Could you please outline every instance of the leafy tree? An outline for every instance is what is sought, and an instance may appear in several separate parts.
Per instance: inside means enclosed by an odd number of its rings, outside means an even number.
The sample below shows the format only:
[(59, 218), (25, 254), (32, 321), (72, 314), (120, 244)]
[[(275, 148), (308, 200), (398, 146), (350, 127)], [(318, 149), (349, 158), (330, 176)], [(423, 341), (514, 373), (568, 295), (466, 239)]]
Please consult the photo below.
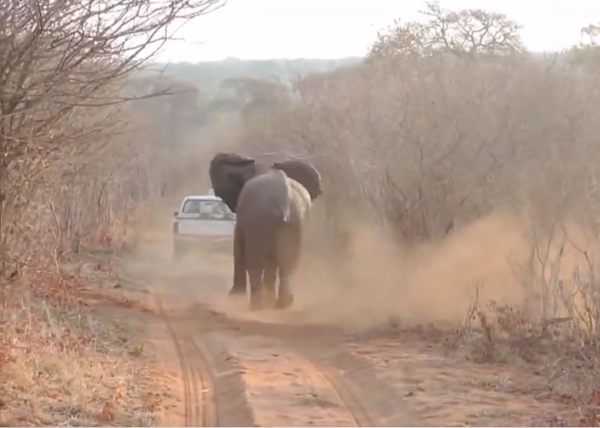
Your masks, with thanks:
[(566, 53), (567, 61), (571, 64), (592, 72), (600, 69), (600, 24), (591, 24), (581, 29), (581, 35), (585, 38), (583, 42), (578, 45), (570, 49)]
[(448, 53), (461, 57), (473, 57), (479, 55), (504, 55), (522, 52), (524, 48), (519, 33), (520, 26), (503, 14), (485, 11), (480, 9), (467, 9), (456, 11), (443, 10), (437, 2), (427, 2), (425, 10), (421, 12), (428, 19), (424, 22), (410, 22), (403, 24), (397, 19), (392, 26), (385, 31), (380, 33), (369, 54), (370, 59), (399, 56), (429, 56), (439, 53)]
[(597, 46), (600, 44), (600, 24), (591, 24), (581, 29), (581, 34), (588, 38), (587, 45)]

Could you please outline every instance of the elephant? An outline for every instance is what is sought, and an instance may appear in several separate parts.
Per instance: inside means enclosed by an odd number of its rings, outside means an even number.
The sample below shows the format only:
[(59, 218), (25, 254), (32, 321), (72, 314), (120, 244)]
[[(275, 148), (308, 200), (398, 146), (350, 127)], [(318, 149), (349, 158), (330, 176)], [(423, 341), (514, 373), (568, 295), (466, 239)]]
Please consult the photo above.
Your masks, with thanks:
[[(276, 162), (271, 165), (257, 163), (254, 159), (233, 153), (217, 153), (210, 162), (209, 175), (215, 195), (221, 198), (237, 216), (234, 234), (234, 277), (230, 295), (246, 294), (248, 275), (250, 282), (250, 306), (252, 310), (259, 310), (267, 307), (286, 308), (293, 304), (294, 298), (290, 286), (290, 277), (296, 271), (302, 244), (302, 228), (314, 200), (322, 194), (321, 176), (315, 167), (304, 161), (294, 160)], [(276, 299), (275, 287), (279, 275), (279, 292)]]

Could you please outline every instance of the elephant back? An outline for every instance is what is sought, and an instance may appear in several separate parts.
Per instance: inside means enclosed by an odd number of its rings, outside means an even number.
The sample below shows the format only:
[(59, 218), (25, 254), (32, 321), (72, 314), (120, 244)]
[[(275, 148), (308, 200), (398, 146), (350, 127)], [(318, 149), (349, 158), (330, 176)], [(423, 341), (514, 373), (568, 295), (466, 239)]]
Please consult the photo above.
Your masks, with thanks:
[(288, 179), (282, 171), (274, 170), (269, 170), (267, 173), (259, 174), (248, 180), (242, 189), (238, 200), (237, 213), (237, 221), (240, 226), (257, 228), (270, 227), (274, 224), (285, 222), (290, 216), (290, 192)]

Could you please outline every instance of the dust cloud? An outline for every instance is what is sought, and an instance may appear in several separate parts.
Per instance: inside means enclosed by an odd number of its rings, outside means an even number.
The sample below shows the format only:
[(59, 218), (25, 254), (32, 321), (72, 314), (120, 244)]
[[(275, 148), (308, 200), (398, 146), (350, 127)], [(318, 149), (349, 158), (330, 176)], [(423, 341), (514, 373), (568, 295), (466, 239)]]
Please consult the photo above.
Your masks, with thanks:
[(321, 260), (305, 255), (304, 265), (295, 280), (298, 308), (286, 317), (296, 322), (333, 323), (354, 328), (367, 328), (391, 321), (402, 322), (460, 322), (464, 317), (478, 287), (480, 301), (494, 300), (512, 305), (521, 302), (524, 297), (524, 291), (515, 272), (516, 266), (526, 262), (529, 253), (525, 224), (516, 216), (496, 214), (482, 219), (456, 232), (440, 242), (407, 249), (396, 246), (389, 237), (370, 228), (356, 226), (352, 234), (351, 251), (345, 260), (337, 259)]
[(367, 329), (392, 322), (403, 324), (435, 322), (456, 323), (463, 320), (478, 288), (480, 301), (485, 302), (493, 299), (499, 303), (520, 304), (526, 295), (515, 270), (526, 261), (529, 254), (526, 223), (516, 216), (497, 214), (479, 220), (439, 242), (408, 249), (399, 247), (390, 237), (369, 227), (354, 225), (352, 234), (349, 254), (323, 258), (306, 251), (300, 268), (293, 281), (297, 301), (292, 309), (284, 311), (249, 312), (245, 302), (223, 298), (218, 300), (219, 308), (231, 316), (248, 319), (295, 324), (326, 324), (356, 330)]
[[(324, 324), (356, 330), (368, 329), (392, 322), (407, 325), (433, 322), (454, 325), (463, 321), (478, 289), (479, 303), (484, 304), (492, 300), (501, 304), (520, 305), (524, 303), (527, 291), (522, 271), (531, 256), (530, 226), (525, 217), (504, 213), (495, 213), (455, 231), (440, 241), (407, 248), (400, 247), (390, 235), (376, 230), (371, 226), (353, 225), (349, 251), (328, 257), (311, 250), (310, 244), (306, 246), (301, 265), (293, 280), (296, 302), (291, 309), (284, 311), (271, 310), (256, 312), (249, 311), (246, 298), (232, 299), (226, 295), (231, 285), (233, 269), (232, 247), (216, 251), (201, 249), (176, 262), (172, 258), (172, 242), (169, 213), (173, 207), (165, 205), (154, 211), (137, 230), (140, 238), (136, 252), (129, 257), (124, 265), (128, 276), (142, 279), (152, 286), (154, 291), (175, 296), (182, 306), (203, 302), (232, 317), (273, 323), (304, 324)], [(572, 251), (565, 251), (562, 264), (572, 271), (582, 259)]]

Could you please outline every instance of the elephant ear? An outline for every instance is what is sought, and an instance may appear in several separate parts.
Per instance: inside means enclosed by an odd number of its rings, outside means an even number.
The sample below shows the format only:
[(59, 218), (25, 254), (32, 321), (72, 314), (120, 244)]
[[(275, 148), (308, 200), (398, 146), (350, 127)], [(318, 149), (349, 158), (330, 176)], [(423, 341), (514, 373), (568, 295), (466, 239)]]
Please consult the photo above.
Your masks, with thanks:
[(251, 158), (233, 153), (217, 153), (210, 162), (209, 170), (209, 174), (212, 186), (214, 190), (214, 194), (222, 199), (228, 206), (232, 212), (236, 212), (236, 208), (239, 195), (246, 181), (255, 175), (255, 160)]
[(273, 164), (273, 168), (281, 170), (289, 177), (303, 185), (309, 193), (312, 200), (313, 200), (323, 193), (321, 182), (321, 177), (316, 168), (307, 162), (299, 160), (289, 160), (287, 161), (277, 162)]

